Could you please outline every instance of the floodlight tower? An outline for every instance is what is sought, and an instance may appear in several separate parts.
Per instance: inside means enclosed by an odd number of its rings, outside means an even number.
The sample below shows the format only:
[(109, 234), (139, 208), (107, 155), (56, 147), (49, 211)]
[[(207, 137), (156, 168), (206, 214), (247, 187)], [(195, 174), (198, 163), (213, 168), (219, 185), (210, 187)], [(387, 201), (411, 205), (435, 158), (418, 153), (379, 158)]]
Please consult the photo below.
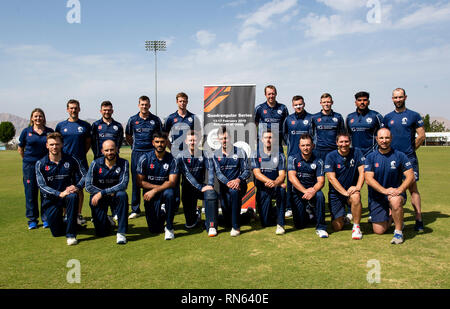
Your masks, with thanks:
[(145, 47), (147, 51), (154, 51), (155, 57), (155, 115), (157, 115), (157, 51), (165, 51), (166, 49), (166, 41), (145, 41)]

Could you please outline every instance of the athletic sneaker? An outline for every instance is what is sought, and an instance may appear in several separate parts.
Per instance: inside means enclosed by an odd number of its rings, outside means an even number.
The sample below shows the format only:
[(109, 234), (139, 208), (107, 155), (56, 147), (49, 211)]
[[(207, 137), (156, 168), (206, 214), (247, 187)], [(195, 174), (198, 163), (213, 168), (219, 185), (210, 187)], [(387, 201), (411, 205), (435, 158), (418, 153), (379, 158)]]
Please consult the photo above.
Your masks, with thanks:
[(394, 236), (390, 243), (393, 244), (399, 244), (403, 243), (404, 239), (403, 240), (403, 236), (402, 234), (394, 233)]
[(316, 234), (321, 238), (328, 238), (329, 235), (328, 234), (325, 230), (316, 230)]
[(217, 231), (214, 227), (210, 227), (212, 228), (209, 228), (208, 232), (208, 236), (211, 237), (215, 237), (217, 235)]
[(423, 221), (417, 220), (416, 221), (414, 229), (417, 232), (424, 232), (424, 228)]
[(289, 209), (285, 211), (285, 218), (293, 217), (292, 216), (292, 210)]
[(117, 233), (117, 244), (126, 244), (127, 242), (125, 234), (121, 233)]
[(113, 220), (118, 221), (118, 216), (116, 215), (118, 214), (114, 215)]
[(281, 235), (285, 234), (285, 230), (283, 226), (279, 225), (277, 225), (276, 231), (276, 235)]
[(173, 228), (172, 230), (168, 230), (166, 226), (165, 229), (165, 240), (170, 240), (175, 238), (174, 232)]
[(219, 206), (218, 210), (218, 214), (222, 214), (222, 210)]
[(354, 227), (352, 231), (352, 239), (357, 240), (363, 239), (362, 238), (363, 236), (361, 231), (359, 225), (358, 225)]
[(139, 217), (141, 215), (139, 213), (133, 212), (129, 215), (128, 219), (134, 219)]
[(78, 225), (82, 225), (86, 224), (86, 221), (80, 213), (77, 218), (77, 223)]
[(43, 228), (49, 228), (49, 225), (47, 221), (43, 221)]
[(232, 229), (230, 233), (230, 236), (235, 237), (240, 235), (240, 230), (237, 230), (233, 228)]
[(28, 228), (29, 230), (36, 229), (37, 229), (37, 223), (33, 221), (28, 223)]
[(112, 227), (115, 227), (116, 224), (112, 217), (108, 215), (107, 217), (109, 222)]
[(76, 238), (72, 237), (68, 237), (67, 240), (67, 245), (71, 246), (72, 245), (77, 245), (78, 242)]

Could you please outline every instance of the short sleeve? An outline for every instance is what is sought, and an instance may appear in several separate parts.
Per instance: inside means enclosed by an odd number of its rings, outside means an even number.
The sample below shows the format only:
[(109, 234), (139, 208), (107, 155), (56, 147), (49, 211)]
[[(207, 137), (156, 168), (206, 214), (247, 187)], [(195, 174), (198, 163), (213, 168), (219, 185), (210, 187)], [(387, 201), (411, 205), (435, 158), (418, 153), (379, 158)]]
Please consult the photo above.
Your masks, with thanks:
[(19, 144), (18, 146), (22, 148), (24, 148), (26, 144), (27, 132), (28, 131), (26, 127), (25, 129), (23, 129), (20, 135), (19, 140)]
[(296, 171), (295, 163), (296, 159), (295, 156), (289, 156), (288, 159), (288, 171)]
[(320, 177), (324, 176), (324, 165), (323, 160), (319, 159), (317, 160), (316, 161), (316, 177)]

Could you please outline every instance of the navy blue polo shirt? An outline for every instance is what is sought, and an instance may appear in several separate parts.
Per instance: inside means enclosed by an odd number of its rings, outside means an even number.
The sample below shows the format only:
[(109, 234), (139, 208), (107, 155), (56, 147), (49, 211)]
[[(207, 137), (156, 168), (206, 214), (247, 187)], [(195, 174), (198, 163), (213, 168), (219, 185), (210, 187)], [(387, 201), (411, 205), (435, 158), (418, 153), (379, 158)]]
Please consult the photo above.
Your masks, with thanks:
[[(356, 148), (350, 148), (350, 152), (346, 156), (342, 156), (337, 149), (327, 154), (325, 161), (324, 173), (330, 172), (334, 172), (339, 183), (347, 190), (352, 186), (356, 186), (359, 175), (358, 167), (364, 165), (365, 159), (360, 149)], [(330, 189), (330, 193), (336, 193), (340, 194), (331, 184)]]
[(275, 106), (272, 108), (266, 101), (255, 108), (255, 122), (259, 129), (258, 132), (258, 138), (262, 132), (268, 129), (272, 129), (272, 124), (278, 124), (279, 136), (279, 142), (282, 146), (283, 132), (283, 124), (286, 118), (289, 114), (287, 107), (283, 104), (276, 102)]
[[(374, 172), (374, 178), (379, 184), (385, 188), (397, 188), (402, 184), (403, 178), (403, 173), (407, 170), (412, 169), (412, 164), (404, 153), (393, 148), (389, 153), (383, 154), (376, 150), (372, 152), (366, 157), (365, 164), (365, 172)], [(368, 189), (370, 198), (383, 201), (385, 196), (369, 186)]]
[[(251, 169), (260, 169), (261, 173), (265, 176), (274, 181), (279, 175), (279, 171), (283, 170), (286, 171), (286, 159), (284, 153), (280, 152), (276, 155), (272, 156), (271, 154), (267, 154), (262, 150), (257, 152), (256, 157), (251, 157)], [(265, 187), (264, 183), (261, 182), (255, 178), (256, 180), (256, 185), (259, 186)]]
[[(181, 151), (183, 149), (185, 134), (190, 130), (194, 130), (195, 126), (199, 129), (201, 128), (200, 120), (196, 115), (188, 111), (184, 117), (180, 116), (177, 111), (168, 116), (164, 122), (163, 131), (169, 134), (170, 141), (174, 145), (179, 145), (178, 149)], [(180, 141), (177, 139), (181, 137)]]
[(59, 197), (60, 193), (73, 184), (81, 190), (84, 186), (85, 179), (84, 178), (86, 171), (78, 159), (70, 155), (63, 153), (61, 159), (57, 164), (51, 161), (48, 155), (36, 162), (36, 175), (38, 184), (44, 198)]
[(87, 164), (86, 151), (86, 140), (91, 137), (91, 125), (87, 122), (80, 119), (74, 122), (67, 120), (61, 122), (56, 125), (55, 131), (61, 134), (63, 138), (63, 152), (71, 155), (83, 162)]
[(250, 176), (250, 171), (247, 156), (245, 152), (240, 148), (233, 146), (233, 151), (227, 155), (223, 154), (222, 147), (214, 152), (212, 160), (213, 160), (215, 173), (217, 178), (221, 183), (226, 185), (230, 181), (238, 178), (242, 181), (246, 181)]
[(93, 123), (91, 128), (92, 142), (92, 150), (94, 154), (94, 159), (98, 158), (102, 156), (101, 150), (104, 141), (109, 140), (113, 140), (118, 148), (120, 149), (123, 141), (124, 136), (124, 132), (123, 127), (120, 123), (114, 120), (109, 124), (103, 121), (103, 117)]
[(91, 194), (95, 194), (101, 192), (102, 196), (119, 192), (120, 191), (126, 191), (129, 180), (129, 164), (127, 160), (119, 157), (116, 158), (116, 164), (110, 168), (105, 164), (105, 157), (101, 157), (94, 160), (91, 164), (85, 179), (85, 183), (86, 191)]
[(133, 137), (132, 151), (142, 151), (144, 152), (153, 149), (152, 141), (153, 139), (153, 133), (157, 131), (162, 131), (162, 124), (160, 118), (150, 113), (146, 119), (141, 118), (137, 112), (137, 114), (129, 118), (125, 131), (127, 134)]
[(203, 184), (205, 180), (205, 172), (208, 171), (207, 185), (214, 186), (214, 178), (213, 165), (212, 160), (200, 152), (200, 155), (196, 154), (192, 155), (188, 150), (184, 150), (178, 154), (176, 161), (180, 172), (183, 178), (183, 184), (187, 182), (200, 191), (203, 187)]
[(19, 144), (18, 146), (24, 149), (23, 163), (35, 163), (49, 153), (46, 147), (47, 134), (54, 132), (54, 130), (45, 126), (42, 134), (38, 134), (33, 128), (33, 126), (29, 126), (22, 131), (19, 138)]
[(284, 122), (283, 129), (284, 140), (286, 141), (287, 147), (287, 155), (290, 156), (300, 152), (299, 145), (300, 136), (307, 133), (312, 134), (312, 117), (313, 115), (305, 111), (299, 114), (293, 113), (287, 117)]
[(425, 125), (420, 114), (411, 110), (407, 109), (405, 111), (398, 113), (394, 111), (384, 116), (383, 122), (383, 126), (390, 129), (392, 136), (392, 140), (391, 147), (395, 149), (404, 152), (408, 157), (415, 156), (415, 139), (416, 129)]
[(360, 149), (363, 154), (367, 154), (376, 148), (376, 137), (378, 129), (382, 126), (383, 119), (382, 115), (375, 111), (371, 110), (367, 108), (360, 113), (358, 110), (348, 115), (346, 119), (346, 125), (348, 133), (351, 135), (352, 141), (352, 146)]
[(157, 158), (154, 150), (143, 154), (140, 158), (137, 165), (137, 173), (141, 175), (145, 176), (145, 180), (150, 183), (156, 185), (161, 185), (165, 182), (169, 180), (169, 175), (174, 174), (178, 174), (178, 168), (176, 162), (171, 153), (166, 152), (162, 160), (160, 160)]
[(345, 132), (345, 126), (344, 121), (342, 115), (338, 113), (333, 111), (328, 115), (323, 114), (322, 111), (318, 113), (313, 115), (312, 120), (312, 127), (315, 139), (316, 149), (320, 151), (331, 151), (337, 149), (336, 142), (336, 138), (338, 133)]
[[(308, 161), (303, 158), (301, 152), (296, 154), (288, 157), (288, 171), (295, 171), (298, 179), (300, 182), (306, 189), (314, 186), (317, 182), (318, 177), (323, 177), (324, 175), (323, 160), (315, 158), (314, 154), (312, 154)], [(295, 188), (293, 185), (293, 191)]]

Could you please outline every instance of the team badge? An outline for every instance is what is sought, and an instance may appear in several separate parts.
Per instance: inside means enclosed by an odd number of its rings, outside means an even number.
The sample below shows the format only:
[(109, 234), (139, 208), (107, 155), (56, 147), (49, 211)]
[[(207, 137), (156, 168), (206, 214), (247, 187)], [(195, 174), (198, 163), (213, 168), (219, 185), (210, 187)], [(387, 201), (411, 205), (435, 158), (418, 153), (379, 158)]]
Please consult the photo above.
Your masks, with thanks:
[(391, 161), (390, 165), (391, 163), (391, 169), (395, 169), (396, 167), (396, 161)]
[(154, 120), (150, 120), (150, 124), (153, 125), (155, 124)]
[(405, 116), (403, 119), (402, 117), (402, 124), (405, 125), (406, 125), (408, 120)]
[(334, 117), (331, 119), (335, 122), (338, 122), (338, 119), (335, 117)]
[(67, 170), (70, 166), (69, 162), (65, 162), (64, 165), (64, 166)]
[(165, 163), (163, 166), (163, 167), (166, 171), (169, 167), (169, 164)]
[(331, 167), (330, 165), (325, 165), (326, 170), (327, 169)]
[(116, 132), (118, 130), (118, 126), (114, 125), (113, 128)]
[(275, 164), (278, 162), (278, 158), (274, 158), (273, 161)]
[(192, 123), (193, 121), (192, 117), (190, 117), (189, 116), (188, 121)]
[(280, 115), (283, 113), (281, 112), (283, 111), (279, 110), (276, 112)]
[(310, 122), (308, 120), (304, 120), (303, 123), (305, 125), (306, 125)]
[(351, 159), (350, 164), (351, 167), (353, 167), (355, 162), (355, 160), (353, 159)]
[(203, 157), (199, 157), (199, 162), (203, 162)]
[(67, 128), (66, 128), (62, 131), (67, 132)]
[(311, 164), (311, 169), (316, 169), (317, 165), (316, 167), (316, 164), (312, 163), (314, 164)]
[(238, 158), (239, 157), (235, 154), (232, 156), (234, 160), (237, 160)]
[(83, 128), (84, 127), (78, 127), (78, 132), (80, 132), (80, 133), (84, 131)]
[(372, 123), (373, 119), (372, 121), (372, 118), (367, 118), (366, 121), (368, 124)]

